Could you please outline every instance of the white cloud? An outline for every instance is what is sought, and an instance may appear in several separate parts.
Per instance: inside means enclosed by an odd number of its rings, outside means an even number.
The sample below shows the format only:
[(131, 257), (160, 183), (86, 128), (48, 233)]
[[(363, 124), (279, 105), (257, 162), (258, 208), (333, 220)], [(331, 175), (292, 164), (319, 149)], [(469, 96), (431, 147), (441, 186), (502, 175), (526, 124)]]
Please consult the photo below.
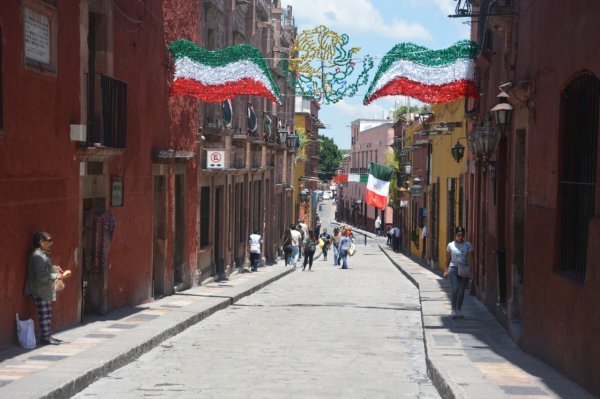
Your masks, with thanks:
[(333, 113), (350, 117), (357, 119), (363, 118), (367, 119), (380, 119), (384, 117), (384, 112), (388, 109), (378, 104), (371, 104), (367, 106), (360, 104), (353, 104), (343, 100), (333, 104), (327, 106)]
[[(379, 10), (375, 9), (370, 0), (333, 0), (321, 1), (317, 6), (315, 0), (284, 0), (284, 5), (293, 5), (293, 15), (297, 18), (305, 21), (306, 26), (300, 26), (299, 31), (319, 25), (324, 25), (334, 30), (339, 29), (341, 34), (355, 32), (368, 33), (393, 39), (405, 40), (428, 41), (432, 39), (432, 34), (419, 23), (404, 21), (396, 18), (387, 24)], [(444, 0), (436, 0), (441, 2)]]

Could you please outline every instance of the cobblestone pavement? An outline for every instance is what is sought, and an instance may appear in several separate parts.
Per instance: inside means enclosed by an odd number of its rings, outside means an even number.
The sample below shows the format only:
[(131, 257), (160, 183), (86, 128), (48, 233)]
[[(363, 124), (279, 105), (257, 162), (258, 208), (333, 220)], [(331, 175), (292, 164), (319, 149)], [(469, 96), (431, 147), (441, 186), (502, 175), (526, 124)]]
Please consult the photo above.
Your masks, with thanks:
[(177, 397), (212, 398), (439, 398), (427, 375), (418, 291), (392, 264), (373, 242), (365, 247), (359, 240), (358, 254), (350, 259), (350, 270), (341, 270), (333, 265), (331, 256), (326, 263), (321, 257), (315, 261), (312, 272), (297, 271), (219, 312), (163, 343), (137, 360), (94, 383), (74, 397), (78, 398), (105, 397), (136, 398), (150, 396), (165, 398)]

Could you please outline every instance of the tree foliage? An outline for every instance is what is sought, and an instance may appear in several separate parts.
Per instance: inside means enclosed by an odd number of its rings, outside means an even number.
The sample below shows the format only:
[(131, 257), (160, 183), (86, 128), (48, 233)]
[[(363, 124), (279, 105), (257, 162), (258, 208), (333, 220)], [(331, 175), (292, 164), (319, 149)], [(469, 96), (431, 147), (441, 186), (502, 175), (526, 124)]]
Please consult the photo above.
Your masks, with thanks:
[(320, 146), (320, 155), (318, 167), (319, 177), (323, 180), (331, 180), (340, 164), (342, 157), (341, 153), (337, 146), (331, 138), (324, 136), (320, 136), (321, 141)]

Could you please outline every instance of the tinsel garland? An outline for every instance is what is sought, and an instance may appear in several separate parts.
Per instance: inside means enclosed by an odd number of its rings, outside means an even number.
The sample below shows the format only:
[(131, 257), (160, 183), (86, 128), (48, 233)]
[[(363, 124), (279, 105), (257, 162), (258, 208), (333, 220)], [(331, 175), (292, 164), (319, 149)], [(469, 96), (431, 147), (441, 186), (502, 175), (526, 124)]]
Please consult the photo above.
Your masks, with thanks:
[[(456, 81), (473, 81), (474, 60), (478, 46), (473, 41), (463, 40), (448, 48), (434, 51), (412, 43), (400, 43), (387, 53), (383, 59), (364, 99), (363, 103), (368, 104), (376, 98), (386, 95), (405, 95), (417, 98), (417, 96), (435, 98), (427, 93), (433, 90), (444, 90), (447, 84)], [(413, 83), (406, 85), (392, 84), (397, 78), (403, 78)], [(403, 87), (403, 93), (395, 93), (391, 91), (391, 87)], [(463, 90), (467, 95), (478, 97), (477, 91)], [(449, 98), (454, 96), (450, 93), (446, 94), (440, 93), (439, 98)], [(420, 90), (415, 93), (408, 92), (412, 88)], [(386, 87), (385, 94), (381, 90)], [(424, 87), (429, 84), (430, 88)], [(456, 87), (455, 85), (448, 88)]]
[(426, 103), (442, 103), (465, 97), (479, 98), (479, 94), (473, 81), (463, 80), (456, 81), (443, 85), (427, 85), (409, 80), (405, 78), (396, 78), (371, 96), (367, 104), (378, 98), (386, 96), (404, 95), (409, 96)]
[(253, 46), (243, 44), (229, 47), (222, 50), (206, 50), (187, 40), (181, 39), (170, 44), (168, 48), (174, 57), (176, 69), (170, 95), (183, 95), (192, 96), (207, 102), (218, 102), (241, 95), (261, 95), (281, 104), (280, 93), (261, 52)]

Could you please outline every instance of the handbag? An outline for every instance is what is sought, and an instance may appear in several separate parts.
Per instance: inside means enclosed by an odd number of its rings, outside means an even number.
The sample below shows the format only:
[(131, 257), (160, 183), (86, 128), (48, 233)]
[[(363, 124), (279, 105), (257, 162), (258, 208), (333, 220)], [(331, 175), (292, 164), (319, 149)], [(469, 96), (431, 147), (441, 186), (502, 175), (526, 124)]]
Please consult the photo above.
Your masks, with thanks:
[(32, 319), (24, 320), (20, 320), (17, 312), (16, 315), (16, 323), (18, 339), (19, 343), (22, 347), (27, 349), (31, 349), (36, 347), (36, 340), (34, 327), (34, 323)]
[(348, 254), (351, 256), (353, 256), (356, 252), (356, 248), (354, 244), (355, 243), (351, 243), (348, 250)]
[(460, 264), (458, 265), (458, 269), (457, 271), (459, 276), (465, 278), (471, 278), (471, 268), (469, 264)]
[(324, 247), (325, 243), (323, 239), (321, 238), (319, 238), (319, 247), (322, 249)]
[(65, 286), (65, 284), (63, 280), (61, 279), (56, 279), (55, 282), (55, 291), (60, 291), (64, 290)]

